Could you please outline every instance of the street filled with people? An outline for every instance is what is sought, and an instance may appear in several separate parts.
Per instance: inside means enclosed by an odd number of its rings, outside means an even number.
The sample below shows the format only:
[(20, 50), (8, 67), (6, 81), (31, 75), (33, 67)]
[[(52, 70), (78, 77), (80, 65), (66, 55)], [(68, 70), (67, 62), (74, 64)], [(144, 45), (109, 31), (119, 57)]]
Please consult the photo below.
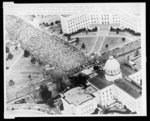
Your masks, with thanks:
[(46, 33), (39, 30), (35, 28), (27, 23), (26, 24), (23, 20), (16, 16), (7, 16), (6, 21), (6, 29), (8, 33), (11, 37), (20, 41), (21, 45), (24, 50), (28, 50), (32, 56), (33, 55), (36, 59), (36, 60), (40, 61), (44, 64), (50, 63), (51, 64), (55, 67), (55, 69), (60, 71), (63, 72), (68, 72), (74, 68), (76, 68), (88, 61), (87, 57), (79, 50), (73, 46), (70, 45), (66, 42), (60, 38), (56, 35), (51, 35), (51, 36)]

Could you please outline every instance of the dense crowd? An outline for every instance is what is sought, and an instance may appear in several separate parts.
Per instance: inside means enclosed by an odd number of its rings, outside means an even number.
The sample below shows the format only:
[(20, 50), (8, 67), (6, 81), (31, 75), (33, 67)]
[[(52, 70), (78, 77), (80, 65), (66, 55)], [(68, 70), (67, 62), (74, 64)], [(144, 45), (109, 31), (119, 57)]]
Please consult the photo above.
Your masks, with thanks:
[(10, 37), (18, 40), (19, 41), (20, 41), (22, 48), (28, 50), (32, 56), (33, 55), (36, 59), (38, 61), (40, 61), (44, 63), (45, 64), (52, 64), (56, 70), (63, 72), (67, 72), (66, 73), (75, 68), (79, 67), (89, 60), (87, 58), (87, 57), (79, 50), (73, 46), (66, 42), (56, 35), (51, 35), (51, 36), (46, 33), (39, 30), (35, 28), (31, 25), (27, 23), (18, 17), (17, 16), (9, 15), (6, 18), (6, 30)]

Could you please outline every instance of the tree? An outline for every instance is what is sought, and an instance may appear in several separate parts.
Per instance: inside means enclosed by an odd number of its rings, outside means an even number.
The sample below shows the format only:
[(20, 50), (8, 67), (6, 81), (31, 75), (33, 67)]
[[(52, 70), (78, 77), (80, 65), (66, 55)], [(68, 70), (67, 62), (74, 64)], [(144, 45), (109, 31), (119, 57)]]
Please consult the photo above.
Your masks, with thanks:
[(122, 40), (123, 41), (125, 41), (127, 39), (123, 37)]
[(32, 77), (30, 73), (28, 76), (28, 78), (31, 86)]
[(9, 53), (10, 52), (9, 47), (6, 46), (6, 53)]
[(53, 26), (54, 24), (52, 21), (50, 25)]
[(84, 42), (81, 46), (82, 49), (85, 49), (85, 45)]
[(36, 60), (33, 56), (31, 59), (31, 63), (34, 64), (36, 63)]
[(99, 68), (96, 64), (93, 68), (95, 71), (99, 70)]
[(15, 46), (15, 50), (18, 50), (18, 46)]
[(60, 32), (61, 35), (63, 33), (61, 29)]
[(108, 44), (107, 43), (105, 47), (108, 48)]
[(76, 45), (79, 44), (79, 38), (77, 36), (76, 41)]
[(6, 70), (10, 68), (8, 67), (6, 67)]
[(9, 59), (13, 59), (13, 56), (10, 52), (7, 57)]
[(39, 66), (42, 66), (43, 64), (43, 62), (39, 61), (38, 60)]
[(113, 31), (113, 27), (111, 25), (110, 31)]
[(29, 51), (25, 50), (24, 51), (24, 57), (29, 57), (30, 55)]
[(12, 80), (9, 81), (9, 86), (12, 86), (16, 83)]

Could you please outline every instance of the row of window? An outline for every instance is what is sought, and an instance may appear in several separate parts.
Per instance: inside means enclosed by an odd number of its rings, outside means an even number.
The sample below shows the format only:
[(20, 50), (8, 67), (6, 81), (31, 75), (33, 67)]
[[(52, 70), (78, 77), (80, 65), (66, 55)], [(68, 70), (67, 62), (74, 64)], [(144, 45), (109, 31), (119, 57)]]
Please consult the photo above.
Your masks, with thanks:
[(116, 74), (120, 72), (120, 68), (116, 70), (111, 71), (113, 70), (106, 70), (106, 73), (111, 74)]
[(91, 108), (91, 109), (83, 111), (82, 114), (91, 114), (89, 113), (93, 112), (94, 108)]

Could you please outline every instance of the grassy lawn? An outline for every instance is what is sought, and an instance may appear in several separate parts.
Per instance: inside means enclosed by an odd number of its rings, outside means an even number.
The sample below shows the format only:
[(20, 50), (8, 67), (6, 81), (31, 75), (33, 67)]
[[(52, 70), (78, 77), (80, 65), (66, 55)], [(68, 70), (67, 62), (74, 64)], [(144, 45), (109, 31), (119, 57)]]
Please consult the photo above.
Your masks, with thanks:
[(117, 35), (116, 32), (110, 32), (109, 35), (115, 35), (128, 37), (131, 38), (133, 38), (136, 37), (127, 32), (119, 32)]
[(31, 74), (33, 81), (36, 80), (40, 80), (38, 79), (42, 78), (42, 70), (38, 64), (33, 65), (33, 63), (32, 65), (30, 61), (30, 57), (28, 58), (24, 58), (23, 55), (14, 66), (9, 74), (8, 76), (7, 74), (6, 80), (8, 85), (9, 80), (13, 80), (15, 82), (15, 86), (13, 87), (11, 87), (7, 86), (8, 93), (9, 91), (9, 90), (13, 89), (14, 91), (14, 87), (17, 88), (23, 85), (27, 84), (28, 80), (28, 75)]
[[(79, 37), (79, 41), (80, 39), (79, 44), (76, 45), (75, 41), (74, 43), (71, 43), (76, 47), (81, 50), (85, 53), (88, 52), (86, 53), (90, 53), (96, 41), (96, 37)], [(85, 50), (80, 48), (82, 47), (81, 46), (84, 42), (85, 46)]]
[[(126, 39), (123, 43), (122, 38), (123, 37), (106, 37), (103, 44), (101, 49), (100, 52), (101, 53), (105, 52), (114, 48), (117, 47), (121, 46), (121, 45), (126, 43), (130, 41), (130, 39), (129, 41), (126, 37)], [(106, 45), (108, 45), (107, 49), (106, 46)]]
[[(10, 52), (13, 56), (13, 58), (6, 61), (6, 67), (9, 67), (10, 69), (11, 66), (22, 52), (22, 51), (18, 46), (18, 50), (15, 50), (15, 46), (9, 46)], [(8, 54), (9, 53), (6, 53), (6, 58)]]

